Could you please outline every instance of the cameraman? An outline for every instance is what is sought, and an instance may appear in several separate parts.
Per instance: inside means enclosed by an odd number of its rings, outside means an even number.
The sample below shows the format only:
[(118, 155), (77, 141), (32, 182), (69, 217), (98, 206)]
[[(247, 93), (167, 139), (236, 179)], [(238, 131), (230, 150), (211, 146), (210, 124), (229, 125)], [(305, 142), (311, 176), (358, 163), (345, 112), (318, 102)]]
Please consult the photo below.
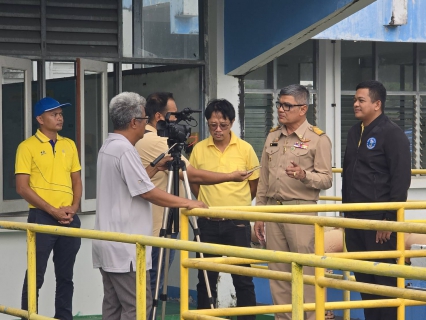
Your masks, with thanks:
[[(158, 121), (163, 120), (168, 112), (177, 112), (177, 107), (172, 93), (168, 92), (156, 92), (151, 94), (147, 97), (146, 110), (146, 115), (149, 118), (144, 137), (137, 142), (135, 146), (145, 167), (162, 153), (168, 150), (167, 138), (158, 136), (156, 127)], [(246, 171), (236, 171), (229, 173), (220, 173), (196, 169), (190, 165), (188, 160), (182, 156), (182, 159), (186, 165), (189, 182), (202, 185), (207, 184), (214, 184), (231, 181), (240, 182), (248, 178), (250, 174), (246, 175)], [(162, 225), (163, 213), (163, 207), (152, 205), (153, 215), (153, 235), (158, 236)], [(152, 254), (152, 268), (150, 272), (152, 294), (154, 294), (157, 274), (158, 262), (159, 248), (153, 247)], [(162, 190), (166, 190), (168, 178), (168, 171), (159, 171), (151, 179), (154, 185)], [(171, 249), (169, 265), (173, 262), (175, 251)], [(181, 182), (179, 193), (182, 197), (184, 194), (183, 184)], [(163, 283), (163, 271), (160, 283), (160, 293)], [(172, 238), (176, 238), (178, 234), (173, 232)], [(169, 120), (174, 121), (175, 117), (171, 115)], [(179, 178), (183, 179), (182, 171)], [(163, 269), (165, 264), (163, 260)]]

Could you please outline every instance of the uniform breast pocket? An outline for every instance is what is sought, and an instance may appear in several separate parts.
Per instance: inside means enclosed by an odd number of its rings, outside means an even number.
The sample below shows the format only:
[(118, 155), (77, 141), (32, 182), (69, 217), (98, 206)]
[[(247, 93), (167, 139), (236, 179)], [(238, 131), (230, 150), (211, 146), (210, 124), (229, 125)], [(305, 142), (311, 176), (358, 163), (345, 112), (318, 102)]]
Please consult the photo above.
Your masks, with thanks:
[(290, 149), (290, 152), (291, 156), (289, 160), (292, 161), (298, 165), (304, 170), (306, 170), (312, 168), (314, 162), (314, 158), (313, 153), (309, 151), (311, 150), (299, 148), (295, 148), (294, 150)]
[(293, 156), (297, 158), (300, 157), (305, 157), (308, 153), (309, 151), (306, 149), (299, 148), (295, 148), (290, 150), (292, 155)]
[(269, 161), (269, 167), (273, 168), (273, 167), (277, 166), (277, 164), (279, 160), (279, 148), (277, 147), (267, 147), (265, 151), (268, 158), (267, 160)]

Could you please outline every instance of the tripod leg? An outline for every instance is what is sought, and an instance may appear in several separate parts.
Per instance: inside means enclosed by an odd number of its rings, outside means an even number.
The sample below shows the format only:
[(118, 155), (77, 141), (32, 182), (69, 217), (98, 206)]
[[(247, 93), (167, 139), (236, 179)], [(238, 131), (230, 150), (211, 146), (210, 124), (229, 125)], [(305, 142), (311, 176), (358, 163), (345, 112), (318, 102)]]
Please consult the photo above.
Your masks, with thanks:
[[(211, 289), (208, 277), (207, 270), (203, 270), (203, 271), (206, 287), (211, 309), (214, 309), (214, 300), (212, 296)], [(192, 221), (192, 225), (194, 234), (197, 242), (201, 243), (200, 234), (200, 233), (197, 222), (197, 218), (193, 216), (191, 217)], [(185, 189), (187, 198), (191, 200), (191, 192), (188, 178), (187, 173), (185, 169), (183, 169), (182, 172), (183, 173)], [(204, 254), (200, 251), (200, 258), (204, 258)]]
[[(153, 299), (153, 305), (151, 315), (152, 313), (152, 320), (155, 320), (159, 294), (161, 279), (162, 268), (163, 262), (164, 248), (160, 246), (159, 250), (157, 270), (155, 292)], [(169, 213), (170, 209), (167, 207), (164, 208), (162, 227), (159, 237), (166, 237), (166, 231)], [(169, 169), (168, 178), (167, 191), (169, 194), (171, 193), (173, 177), (173, 171)], [(168, 264), (168, 260), (164, 262)], [(166, 267), (165, 270), (169, 270)]]
[[(162, 315), (161, 320), (165, 319), (166, 306), (167, 300), (167, 285), (163, 285), (163, 293), (160, 298), (160, 300), (164, 301), (162, 303)], [(168, 268), (165, 267), (164, 270), (164, 284), (167, 284), (168, 282), (168, 276), (169, 272)], [(168, 264), (170, 260), (170, 250), (168, 247), (166, 250), (165, 260)]]

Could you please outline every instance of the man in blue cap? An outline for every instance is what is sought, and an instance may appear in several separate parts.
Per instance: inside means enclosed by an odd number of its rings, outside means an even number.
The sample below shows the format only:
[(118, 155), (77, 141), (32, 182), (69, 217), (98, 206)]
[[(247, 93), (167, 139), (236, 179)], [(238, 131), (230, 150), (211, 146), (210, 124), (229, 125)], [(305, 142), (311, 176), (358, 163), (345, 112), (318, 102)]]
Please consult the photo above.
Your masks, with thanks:
[[(70, 105), (69, 103), (61, 104), (50, 97), (46, 97), (37, 102), (34, 109), (34, 115), (39, 125), (37, 132), (18, 146), (15, 165), (16, 185), (16, 190), (29, 204), (28, 222), (32, 223), (80, 228), (80, 221), (76, 213), (79, 207), (82, 191), (82, 185), (80, 173), (81, 169), (76, 146), (72, 140), (58, 135), (63, 126), (63, 116), (62, 109)], [(64, 320), (72, 320), (73, 274), (73, 268), (76, 256), (82, 240), (78, 238), (36, 233), (36, 256), (37, 294), (43, 283), (48, 260), (52, 249), (56, 280), (55, 313), (54, 318)], [(25, 277), (22, 295), (22, 310), (28, 310), (27, 275)]]

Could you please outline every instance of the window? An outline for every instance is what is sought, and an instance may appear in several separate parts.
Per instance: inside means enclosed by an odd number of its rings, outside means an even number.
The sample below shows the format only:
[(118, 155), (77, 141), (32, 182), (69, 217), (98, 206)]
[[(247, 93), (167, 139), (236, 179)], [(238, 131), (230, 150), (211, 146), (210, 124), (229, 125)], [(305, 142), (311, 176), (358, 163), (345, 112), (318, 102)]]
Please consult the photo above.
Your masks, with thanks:
[(123, 57), (148, 58), (172, 58), (199, 59), (199, 19), (198, 0), (155, 1), (149, 0), (133, 0), (133, 6), (131, 1), (127, 0), (123, 0)]
[(244, 136), (244, 140), (251, 144), (260, 160), (261, 158), (263, 148), (265, 141), (265, 137), (268, 135), (269, 131), (273, 126), (273, 108), (274, 103), (272, 94), (249, 93), (245, 95), (244, 106), (245, 118), (244, 125), (245, 129)]
[(307, 119), (310, 124), (316, 125), (317, 113), (316, 68), (317, 62), (317, 41), (310, 40), (279, 57), (273, 61), (255, 70), (244, 77), (244, 81), (239, 84), (244, 83), (244, 94), (240, 98), (245, 99), (241, 102), (244, 107), (244, 119), (240, 120), (244, 129), (242, 137), (252, 145), (259, 158), (261, 157), (264, 144), (267, 135), (272, 127), (278, 125), (277, 116), (277, 111), (274, 105), (278, 98), (278, 94), (281, 88), (291, 84), (300, 84), (306, 86), (310, 91), (310, 98)]
[(3, 156), (3, 200), (16, 200), (22, 198), (16, 193), (15, 176), (15, 156), (18, 145), (25, 139), (24, 132), (25, 100), (25, 72), (22, 70), (6, 68), (1, 68), (2, 74), (2, 134)]
[(425, 135), (424, 131), (426, 130), (426, 94), (420, 96), (420, 101), (419, 105), (420, 111), (420, 133), (421, 138), (420, 143), (420, 161), (419, 168), (426, 168), (426, 142)]
[(378, 54), (378, 81), (382, 82), (387, 91), (410, 91), (414, 90), (413, 63), (414, 63), (413, 58), (413, 44), (409, 43), (382, 43), (378, 42), (376, 45)]
[(414, 137), (415, 121), (414, 117), (415, 109), (415, 96), (403, 95), (388, 95), (387, 98), (385, 108), (385, 114), (402, 129), (407, 136), (410, 142), (410, 150), (412, 154), (412, 167), (415, 168), (416, 166), (416, 158), (414, 151), (418, 149), (413, 149)]
[(300, 45), (288, 52), (277, 58), (277, 88), (281, 88), (288, 85), (298, 83), (304, 85), (310, 90), (316, 88), (316, 46), (317, 42), (313, 40), (309, 40)]
[(28, 209), (28, 203), (21, 198), (16, 192), (15, 174), (15, 159), (17, 147), (23, 140), (31, 135), (31, 95), (32, 65), (30, 60), (7, 57), (0, 57), (0, 77), (1, 81), (0, 90), (0, 106), (2, 118), (0, 134), (0, 162), (2, 165), (2, 173), (0, 177), (0, 213), (23, 211)]
[(422, 91), (426, 91), (426, 44), (418, 44), (419, 52), (419, 90)]
[(343, 41), (341, 44), (341, 90), (354, 90), (357, 84), (364, 80), (370, 79), (374, 79), (373, 58), (373, 46), (372, 42), (357, 42)]
[[(426, 46), (408, 43), (383, 43), (343, 41), (341, 54), (342, 72), (341, 122), (342, 132), (341, 146), (342, 156), (342, 163), (345, 150), (348, 130), (357, 122), (353, 112), (353, 98), (357, 84), (363, 80), (374, 79), (374, 65), (377, 69), (378, 81), (382, 82), (387, 90), (387, 99), (385, 107), (385, 114), (403, 130), (409, 139), (413, 168), (426, 168), (426, 153), (424, 149), (426, 138), (424, 115), (426, 116), (425, 100), (426, 62)], [(418, 56), (419, 73), (418, 81), (415, 77), (416, 71), (414, 67), (416, 64), (415, 57)], [(375, 50), (377, 54), (375, 59), (372, 54)], [(418, 50), (418, 55), (414, 53)]]

